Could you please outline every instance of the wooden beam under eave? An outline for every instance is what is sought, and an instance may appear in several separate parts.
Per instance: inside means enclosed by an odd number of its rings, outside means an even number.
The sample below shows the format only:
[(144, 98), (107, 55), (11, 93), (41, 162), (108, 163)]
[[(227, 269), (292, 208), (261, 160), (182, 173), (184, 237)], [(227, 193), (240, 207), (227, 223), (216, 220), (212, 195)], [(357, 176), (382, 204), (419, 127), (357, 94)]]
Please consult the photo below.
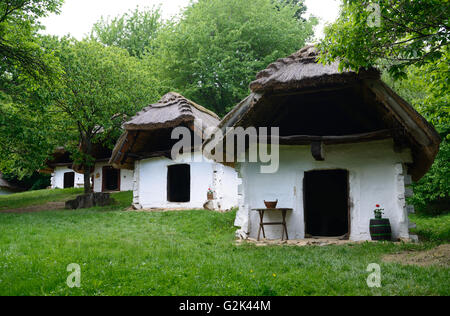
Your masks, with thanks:
[[(315, 142), (321, 142), (325, 144), (337, 144), (356, 143), (370, 141), (387, 139), (392, 138), (392, 134), (391, 130), (383, 130), (367, 133), (350, 135), (336, 136), (322, 136), (300, 135), (282, 136), (278, 137), (279, 143), (281, 145), (307, 145), (311, 144)], [(259, 142), (271, 143), (271, 139), (272, 135), (267, 137), (259, 137)]]
[(323, 142), (312, 142), (311, 147), (311, 151), (312, 155), (316, 161), (325, 161), (324, 150), (324, 146)]

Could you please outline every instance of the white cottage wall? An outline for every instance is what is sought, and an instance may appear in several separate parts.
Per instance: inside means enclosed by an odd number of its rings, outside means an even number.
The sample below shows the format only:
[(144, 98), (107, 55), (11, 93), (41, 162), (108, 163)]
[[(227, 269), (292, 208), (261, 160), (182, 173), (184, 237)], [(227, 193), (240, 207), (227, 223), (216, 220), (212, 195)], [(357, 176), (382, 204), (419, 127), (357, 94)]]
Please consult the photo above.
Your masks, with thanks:
[[(55, 167), (53, 174), (52, 172), (51, 183), (51, 188), (54, 189), (63, 189), (64, 187), (64, 174), (70, 172), (74, 172), (74, 170), (73, 170), (68, 167)], [(82, 188), (84, 185), (84, 178), (83, 174), (75, 173), (75, 188)]]
[[(137, 209), (164, 208), (202, 209), (207, 201), (207, 193), (209, 188), (216, 190), (216, 198), (219, 203), (222, 210), (230, 209), (238, 205), (237, 198), (237, 186), (238, 180), (237, 175), (233, 168), (222, 166), (214, 162), (203, 157), (201, 153), (194, 153), (194, 159), (189, 155), (179, 157), (176, 161), (161, 157), (142, 160), (135, 163), (134, 190), (134, 205)], [(167, 177), (168, 167), (176, 164), (189, 164), (191, 168), (191, 188), (190, 201), (186, 203), (176, 203), (168, 201), (167, 192)]]
[[(394, 152), (393, 140), (387, 140), (367, 143), (325, 146), (325, 161), (321, 162), (314, 160), (310, 151), (310, 146), (280, 146), (280, 168), (276, 174), (260, 174), (260, 163), (243, 163), (239, 166), (241, 177), (243, 178), (242, 199), (236, 219), (236, 225), (242, 228), (238, 234), (248, 233), (251, 238), (256, 238), (259, 225), (259, 215), (250, 209), (264, 207), (264, 200), (279, 200), (278, 208), (294, 208), (293, 212), (288, 215), (287, 220), (288, 229), (291, 239), (301, 239), (305, 238), (304, 223), (303, 194), (303, 180), (305, 172), (316, 170), (344, 169), (349, 171), (351, 232), (350, 240), (370, 240), (369, 224), (376, 204), (381, 204), (385, 210), (385, 217), (390, 218), (394, 238), (409, 238), (407, 212), (405, 208), (404, 181), (405, 171), (404, 164), (412, 162), (411, 154), (409, 150), (400, 154)], [(266, 234), (269, 239), (281, 239), (281, 227), (275, 226), (266, 226)], [(280, 221), (281, 215), (267, 214), (265, 221)]]

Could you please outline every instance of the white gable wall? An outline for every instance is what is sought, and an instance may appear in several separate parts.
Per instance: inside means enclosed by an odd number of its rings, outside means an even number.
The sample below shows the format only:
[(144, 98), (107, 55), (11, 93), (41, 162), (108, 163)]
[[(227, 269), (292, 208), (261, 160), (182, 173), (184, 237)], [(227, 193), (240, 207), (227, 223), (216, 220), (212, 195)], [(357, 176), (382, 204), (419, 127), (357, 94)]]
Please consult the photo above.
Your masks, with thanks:
[[(207, 201), (208, 187), (215, 191), (216, 201), (215, 206), (220, 206), (220, 209), (225, 210), (230, 209), (238, 205), (237, 200), (237, 174), (232, 168), (221, 166), (201, 156), (201, 153), (196, 153), (195, 157), (203, 162), (192, 162), (189, 156), (181, 158), (176, 161), (161, 157), (142, 160), (135, 163), (134, 206), (138, 208), (150, 209), (151, 208), (171, 208), (194, 209), (202, 209)], [(169, 202), (167, 198), (167, 172), (169, 166), (178, 164), (189, 164), (191, 168), (191, 190), (190, 201), (186, 203), (179, 203)], [(220, 176), (215, 177), (219, 172)]]
[[(51, 183), (51, 188), (54, 189), (63, 189), (64, 187), (64, 174), (68, 172), (74, 172), (73, 170), (68, 167), (55, 167), (53, 174), (52, 172)], [(82, 188), (84, 185), (84, 175), (77, 173), (75, 173), (75, 188)]]
[[(242, 227), (239, 235), (248, 234), (251, 238), (256, 238), (259, 225), (259, 214), (250, 210), (256, 208), (264, 208), (264, 201), (279, 200), (278, 207), (283, 208), (291, 208), (295, 210), (288, 214), (287, 221), (289, 235), (290, 239), (301, 239), (305, 238), (304, 223), (303, 196), (303, 180), (305, 172), (315, 170), (338, 169), (344, 169), (349, 171), (350, 192), (351, 240), (370, 240), (369, 225), (370, 219), (374, 217), (373, 211), (376, 204), (381, 204), (385, 211), (384, 217), (390, 218), (394, 238), (409, 238), (408, 219), (405, 207), (404, 169), (403, 164), (411, 162), (411, 156), (410, 151), (398, 154), (393, 151), (393, 140), (366, 143), (325, 146), (325, 161), (321, 162), (315, 161), (310, 152), (310, 146), (280, 146), (280, 168), (276, 174), (260, 174), (260, 164), (242, 163), (239, 168), (243, 183), (241, 190), (242, 198), (239, 211), (236, 218), (236, 226)], [(281, 239), (281, 226), (265, 226), (266, 236), (270, 239)], [(281, 221), (281, 214), (270, 214), (266, 213), (265, 222)]]

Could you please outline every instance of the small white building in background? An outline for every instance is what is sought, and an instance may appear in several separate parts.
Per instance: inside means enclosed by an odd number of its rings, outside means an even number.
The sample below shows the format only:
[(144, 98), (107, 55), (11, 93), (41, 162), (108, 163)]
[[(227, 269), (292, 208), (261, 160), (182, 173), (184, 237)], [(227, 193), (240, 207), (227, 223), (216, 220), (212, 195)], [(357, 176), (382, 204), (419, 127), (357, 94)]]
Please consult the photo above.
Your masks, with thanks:
[(76, 172), (71, 168), (71, 164), (67, 166), (59, 166), (55, 167), (51, 175), (51, 188), (54, 189), (77, 188), (83, 188), (84, 184), (84, 175)]
[[(111, 152), (102, 145), (94, 145), (94, 156), (97, 159), (91, 173), (91, 185), (94, 192), (105, 192), (132, 191), (133, 187), (133, 178), (134, 174), (133, 170), (126, 170), (114, 169), (108, 162)], [(51, 189), (77, 188), (84, 188), (84, 177), (83, 170), (74, 165), (69, 153), (63, 148), (58, 148), (54, 153), (52, 159), (47, 162), (47, 169), (40, 172), (51, 174)]]
[[(257, 80), (250, 85), (252, 94), (239, 104), (222, 120), (220, 127), (225, 136), (220, 143), (225, 143), (228, 127), (278, 127), (280, 135), (276, 137), (279, 143), (279, 169), (274, 173), (262, 173), (260, 167), (267, 164), (244, 162), (235, 164), (242, 182), (239, 191), (239, 210), (234, 224), (239, 228), (237, 235), (244, 239), (257, 237), (261, 219), (255, 209), (265, 208), (264, 201), (278, 201), (278, 208), (293, 209), (287, 215), (287, 227), (290, 239), (300, 239), (312, 237), (338, 237), (357, 241), (371, 239), (369, 228), (377, 204), (384, 208), (384, 217), (390, 220), (394, 238), (410, 238), (408, 213), (415, 211), (413, 207), (407, 205), (406, 198), (412, 195), (411, 183), (423, 177), (432, 164), (439, 150), (440, 137), (433, 127), (405, 101), (381, 81), (379, 72), (375, 70), (361, 70), (358, 74), (350, 71), (339, 72), (337, 63), (325, 66), (317, 63), (318, 51), (311, 45), (290, 56), (279, 60), (257, 75)], [(280, 239), (282, 235), (282, 226), (265, 226), (265, 234), (268, 239)], [(266, 212), (265, 222), (281, 222), (281, 212)]]
[[(239, 180), (234, 169), (217, 163), (203, 156), (201, 150), (202, 139), (199, 140), (200, 144), (197, 148), (193, 145), (191, 152), (181, 154), (173, 160), (171, 154), (172, 146), (179, 141), (171, 139), (172, 131), (178, 127), (185, 127), (190, 129), (192, 138), (199, 137), (195, 131), (194, 120), (201, 120), (203, 130), (219, 125), (219, 116), (176, 93), (168, 93), (157, 103), (149, 106), (139, 113), (129, 122), (124, 125), (126, 131), (117, 143), (110, 160), (112, 165), (123, 170), (134, 170), (133, 190), (134, 194), (133, 204), (136, 209), (200, 209), (229, 210), (238, 205), (238, 195), (237, 191)], [(213, 194), (208, 200), (208, 191)]]

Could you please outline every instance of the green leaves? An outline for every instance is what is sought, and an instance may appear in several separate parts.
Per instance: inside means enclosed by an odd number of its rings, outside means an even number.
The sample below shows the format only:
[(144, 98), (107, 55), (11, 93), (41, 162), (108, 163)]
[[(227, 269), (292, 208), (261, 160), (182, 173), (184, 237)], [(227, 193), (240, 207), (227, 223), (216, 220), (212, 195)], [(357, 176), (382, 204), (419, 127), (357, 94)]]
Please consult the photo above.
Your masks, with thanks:
[(127, 49), (131, 56), (142, 57), (147, 50), (152, 50), (154, 42), (159, 30), (162, 25), (160, 7), (157, 7), (150, 10), (140, 11), (136, 9), (111, 20), (103, 18), (93, 26), (91, 37), (96, 40), (108, 46), (115, 46)]
[(448, 45), (450, 25), (449, 19), (450, 13), (450, 5), (448, 1), (436, 0), (419, 0), (415, 1), (403, 0), (358, 1), (352, 0), (344, 0), (341, 9), (341, 14), (337, 21), (326, 29), (326, 37), (320, 46), (323, 53), (322, 62), (328, 62), (340, 59), (344, 66), (357, 70), (361, 67), (367, 67), (377, 65), (381, 62), (394, 78), (405, 78), (405, 67), (415, 64), (419, 66), (439, 60), (442, 56), (442, 49)]
[(57, 78), (61, 73), (58, 63), (52, 53), (42, 48), (40, 38), (36, 35), (39, 28), (38, 18), (46, 15), (50, 12), (56, 12), (63, 1), (57, 0), (3, 0), (0, 4), (0, 170), (11, 172), (20, 177), (31, 174), (40, 167), (53, 143), (52, 134), (50, 130), (51, 115), (48, 111), (48, 106), (45, 95), (38, 93), (38, 88), (58, 82)]
[[(180, 21), (169, 24), (160, 32), (153, 52), (146, 57), (167, 89), (176, 90), (222, 116), (226, 114), (232, 107), (249, 93), (248, 85), (255, 77), (256, 73), (278, 58), (287, 56), (301, 48), (312, 35), (315, 21), (303, 21), (296, 18), (300, 5), (280, 5), (278, 1), (266, 0), (247, 1), (243, 0), (201, 0), (187, 8)], [(302, 0), (296, 3), (303, 4)]]
[(431, 123), (435, 126), (436, 130), (440, 133), (442, 140), (440, 151), (431, 169), (424, 178), (414, 185), (415, 196), (410, 200), (420, 212), (432, 214), (447, 213), (450, 208), (450, 147), (449, 143), (450, 137), (450, 93), (450, 84), (449, 80), (450, 66), (448, 62), (448, 50), (445, 50), (442, 58), (435, 63), (419, 67), (411, 66), (406, 69), (407, 80), (395, 81), (391, 78), (385, 75), (385, 80), (403, 97), (408, 101)]
[(64, 39), (57, 43), (58, 48), (57, 55), (64, 70), (61, 84), (48, 92), (52, 95), (52, 104), (62, 118), (59, 122), (61, 129), (77, 131), (63, 143), (72, 143), (74, 148), (82, 143), (81, 155), (77, 155), (79, 161), (90, 165), (93, 161), (88, 157), (92, 154), (89, 149), (89, 144), (100, 143), (112, 146), (121, 132), (121, 125), (139, 110), (159, 97), (158, 83), (140, 59), (130, 56), (126, 50), (116, 47), (107, 47), (97, 42), (89, 40), (79, 42), (69, 39)]

